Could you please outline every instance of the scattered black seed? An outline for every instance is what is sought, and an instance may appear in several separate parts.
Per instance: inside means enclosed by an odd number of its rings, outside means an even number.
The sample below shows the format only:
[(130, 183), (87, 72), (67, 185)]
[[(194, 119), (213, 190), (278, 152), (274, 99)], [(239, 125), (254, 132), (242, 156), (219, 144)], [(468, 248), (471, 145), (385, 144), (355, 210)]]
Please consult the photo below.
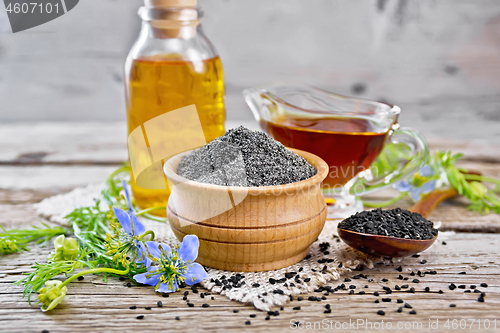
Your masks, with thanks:
[(299, 306), (297, 306), (292, 309), (294, 310), (301, 310), (301, 307)]
[(395, 269), (399, 272), (402, 272), (402, 266), (400, 266)]
[(151, 307), (149, 306), (144, 308), (146, 309), (144, 310), (151, 310)]
[(413, 315), (416, 314), (418, 313), (414, 310), (412, 310), (408, 313)]
[(375, 303), (379, 303), (380, 302), (379, 299), (377, 299), (373, 302)]
[(385, 312), (381, 310), (379, 310), (378, 309), (377, 314), (383, 316), (385, 315)]
[(180, 320), (180, 318), (181, 317), (177, 316), (176, 315), (175, 320)]
[(395, 285), (395, 288), (394, 289), (399, 291), (400, 289), (401, 291), (401, 287), (399, 285)]
[(391, 299), (389, 298), (382, 298), (382, 301), (385, 302), (391, 302)]
[(354, 293), (354, 290), (351, 289), (349, 293), (351, 295), (355, 294)]
[(390, 291), (392, 289), (389, 287), (385, 286), (381, 287), (386, 291)]
[(157, 304), (158, 307), (163, 307), (163, 305), (162, 301), (158, 301)]
[(212, 296), (211, 299), (212, 300), (216, 299)]
[(418, 283), (421, 281), (417, 279), (413, 279), (412, 283), (413, 282), (414, 283)]
[(464, 293), (471, 293), (471, 290), (465, 290)]
[(446, 245), (448, 244), (444, 241), (443, 240), (442, 245)]
[(256, 314), (250, 314), (249, 317), (251, 318), (255, 318), (256, 316)]
[(388, 279), (384, 278), (381, 280), (384, 282), (388, 282)]
[(410, 279), (408, 277), (403, 277), (405, 278), (402, 280), (406, 281)]
[(194, 304), (192, 303), (188, 303), (186, 304), (190, 307), (194, 307)]
[(474, 293), (480, 293), (482, 292), (478, 289), (474, 289)]
[(130, 306), (130, 310), (131, 309), (133, 310), (137, 308), (135, 305), (134, 306)]
[(421, 256), (419, 254), (415, 254), (411, 256), (414, 258), (418, 258)]
[(470, 289), (476, 289), (476, 285), (470, 285)]
[(415, 293), (415, 288), (411, 287), (409, 290), (410, 293)]
[(266, 316), (265, 319), (266, 320), (270, 320), (270, 316)]
[(364, 288), (369, 288), (369, 286), (367, 285), (365, 285)]
[(279, 311), (275, 310), (277, 311), (274, 311), (274, 316), (279, 316), (280, 315)]
[(485, 298), (484, 300), (484, 297), (480, 296), (477, 300), (479, 302), (484, 302)]
[(486, 287), (484, 288), (488, 287), (488, 284), (486, 283), (481, 283), (480, 286), (482, 287)]
[(365, 291), (359, 291), (358, 294), (363, 295), (365, 294)]
[(450, 304), (450, 307), (456, 307), (456, 304)]
[(425, 292), (430, 292), (430, 287), (425, 287), (424, 291), (425, 289)]
[(238, 313), (239, 311), (239, 309), (233, 309), (233, 313)]
[(183, 300), (187, 300), (187, 296), (183, 296)]
[(449, 289), (452, 290), (456, 289), (456, 285), (452, 283), (449, 285)]
[(169, 294), (168, 293), (164, 293), (163, 295), (162, 293), (162, 297), (167, 298), (169, 297)]
[(304, 298), (299, 296), (297, 299), (298, 301), (302, 301)]
[(406, 284), (401, 286), (402, 289), (406, 289), (409, 288), (409, 285)]
[(328, 309), (323, 311), (325, 312), (323, 313), (328, 314), (332, 312), (332, 310), (330, 309)]
[(401, 299), (397, 299), (397, 303), (403, 303), (405, 302)]
[(415, 272), (412, 271), (410, 274), (411, 276), (415, 276)]
[(132, 285), (130, 282), (126, 284), (126, 287), (130, 287), (128, 288), (132, 287)]
[(42, 333), (50, 333), (48, 332), (50, 331), (45, 329), (40, 332)]
[(359, 212), (345, 219), (337, 226), (342, 229), (369, 234), (394, 237), (406, 239), (411, 239), (424, 240), (434, 238), (438, 233), (437, 229), (433, 228), (433, 222), (429, 221), (422, 217), (419, 213), (415, 213), (399, 208), (384, 210), (379, 208), (371, 211), (365, 211)]
[(321, 300), (326, 300), (327, 299), (324, 295), (323, 297), (322, 295)]
[(250, 321), (246, 321), (245, 324), (247, 325), (251, 325), (251, 322)]
[(412, 309), (412, 307), (409, 303), (405, 303), (404, 306), (406, 308)]
[(317, 301), (318, 299), (318, 298), (314, 296), (311, 296), (307, 299), (310, 301)]
[(375, 296), (379, 296), (379, 292), (376, 291), (372, 294)]
[(350, 284), (349, 289), (356, 289), (356, 286), (355, 285), (351, 285)]
[(140, 315), (136, 317), (136, 318), (140, 320), (144, 318), (144, 315)]
[(439, 294), (443, 294), (444, 292), (441, 290), (438, 291)]
[(184, 296), (187, 296), (189, 293), (189, 291), (185, 291), (184, 294)]
[(401, 275), (399, 275), (398, 278), (399, 280), (403, 280), (403, 276)]
[(425, 259), (421, 261), (421, 264), (426, 264), (427, 263), (427, 259), (426, 261)]
[[(127, 279), (125, 277), (121, 276), (119, 278), (120, 281), (124, 281)], [(83, 276), (82, 275), (82, 277), (83, 277)]]
[(202, 304), (203, 309), (204, 308), (206, 308), (210, 307), (210, 305), (206, 303)]
[(464, 271), (460, 272), (458, 274), (464, 275), (467, 273)]
[(305, 280), (304, 278), (304, 282), (306, 282), (306, 283), (311, 281), (311, 279), (310, 278), (306, 278)]
[(458, 288), (461, 289), (466, 289), (466, 285), (459, 285)]
[(400, 306), (397, 311), (399, 313), (401, 313), (403, 310), (402, 306), (401, 308)]
[(349, 278), (346, 278), (345, 277), (344, 282), (350, 282), (353, 281)]
[(79, 276), (77, 279), (80, 281), (84, 280), (84, 276)]

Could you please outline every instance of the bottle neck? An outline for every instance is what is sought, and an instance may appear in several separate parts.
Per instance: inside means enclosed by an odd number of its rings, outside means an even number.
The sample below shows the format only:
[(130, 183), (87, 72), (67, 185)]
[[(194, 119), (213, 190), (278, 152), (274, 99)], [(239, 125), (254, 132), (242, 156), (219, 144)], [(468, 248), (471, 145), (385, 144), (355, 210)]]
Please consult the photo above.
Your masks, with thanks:
[(164, 39), (173, 38), (190, 39), (196, 37), (197, 29), (200, 24), (200, 13), (198, 9), (190, 7), (167, 8), (145, 7), (141, 7), (139, 10), (139, 15), (143, 21), (142, 29), (142, 33), (147, 34), (148, 38), (153, 38)]

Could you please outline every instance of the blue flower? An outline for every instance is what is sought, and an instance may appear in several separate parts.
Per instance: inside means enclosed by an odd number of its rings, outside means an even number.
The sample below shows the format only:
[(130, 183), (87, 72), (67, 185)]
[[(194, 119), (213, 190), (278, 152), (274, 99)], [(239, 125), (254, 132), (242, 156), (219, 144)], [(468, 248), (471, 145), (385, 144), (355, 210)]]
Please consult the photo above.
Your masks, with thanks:
[(146, 230), (144, 226), (138, 219), (133, 212), (128, 213), (118, 208), (113, 207), (113, 210), (121, 226), (126, 234), (125, 238), (124, 243), (128, 243), (135, 247), (135, 262), (139, 264), (143, 264), (145, 268), (151, 266), (151, 259), (147, 257), (147, 252), (145, 246), (142, 242), (138, 240), (138, 237), (142, 235)]
[(161, 243), (150, 241), (146, 243), (150, 255), (157, 264), (156, 266), (150, 266), (146, 273), (138, 274), (133, 277), (139, 283), (155, 286), (157, 292), (167, 293), (176, 291), (182, 282), (188, 285), (193, 285), (200, 282), (208, 277), (208, 275), (200, 264), (194, 262), (198, 255), (199, 241), (197, 236), (193, 235), (186, 235), (176, 252), (171, 250), (168, 245)]
[[(121, 209), (113, 207), (113, 211), (121, 226), (124, 232), (117, 232), (115, 227), (115, 234), (119, 234), (119, 237), (112, 237), (108, 233), (106, 240), (108, 244), (108, 254), (117, 254), (117, 259), (123, 263), (126, 256), (130, 253), (135, 260), (136, 263), (149, 267), (151, 264), (151, 260), (148, 256), (144, 242), (140, 240), (140, 236), (145, 233), (146, 229), (136, 216), (131, 204), (126, 185), (127, 184), (123, 183), (126, 197), (128, 204), (128, 213)], [(112, 228), (114, 227), (112, 223)]]
[(392, 186), (393, 188), (401, 192), (408, 192), (414, 201), (418, 201), (422, 194), (426, 194), (432, 191), (436, 188), (436, 180), (434, 179), (430, 180), (429, 177), (435, 176), (434, 170), (430, 166), (426, 165), (417, 173), (412, 176), (409, 181), (401, 181)]

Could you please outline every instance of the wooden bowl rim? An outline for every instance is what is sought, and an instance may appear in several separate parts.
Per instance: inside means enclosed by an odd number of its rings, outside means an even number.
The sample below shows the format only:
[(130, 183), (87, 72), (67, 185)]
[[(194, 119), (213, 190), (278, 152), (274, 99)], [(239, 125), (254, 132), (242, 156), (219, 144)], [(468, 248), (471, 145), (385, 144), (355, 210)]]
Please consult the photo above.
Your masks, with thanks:
[(326, 162), (318, 156), (308, 152), (291, 148), (286, 148), (306, 159), (318, 172), (312, 177), (299, 182), (272, 186), (250, 187), (228, 186), (223, 186), (211, 184), (196, 182), (180, 176), (176, 173), (177, 167), (183, 157), (192, 152), (194, 150), (190, 150), (176, 155), (168, 159), (164, 164), (163, 171), (167, 178), (175, 184), (183, 183), (188, 184), (193, 187), (208, 189), (215, 191), (231, 191), (232, 193), (263, 194), (268, 194), (283, 193), (283, 191), (292, 190), (298, 190), (302, 188), (310, 187), (320, 183), (325, 179), (328, 174), (329, 168)]

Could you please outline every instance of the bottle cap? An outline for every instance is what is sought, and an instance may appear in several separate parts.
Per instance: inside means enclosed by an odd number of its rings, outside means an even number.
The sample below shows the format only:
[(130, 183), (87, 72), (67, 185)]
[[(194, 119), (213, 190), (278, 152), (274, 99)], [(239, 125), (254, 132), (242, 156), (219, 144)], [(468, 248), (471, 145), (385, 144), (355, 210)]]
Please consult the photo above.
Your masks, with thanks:
[(197, 5), (197, 0), (144, 0), (144, 2), (145, 6), (150, 7), (155, 7), (157, 8), (162, 7), (166, 8), (185, 7), (196, 7)]

